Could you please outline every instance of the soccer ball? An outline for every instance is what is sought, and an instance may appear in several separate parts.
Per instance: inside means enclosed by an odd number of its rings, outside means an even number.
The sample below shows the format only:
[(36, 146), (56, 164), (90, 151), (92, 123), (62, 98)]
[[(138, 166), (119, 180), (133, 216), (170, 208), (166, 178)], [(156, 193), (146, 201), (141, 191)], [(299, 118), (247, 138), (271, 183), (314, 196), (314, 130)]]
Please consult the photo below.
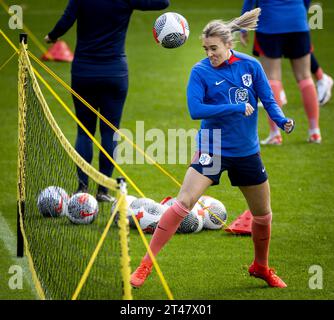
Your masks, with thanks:
[(203, 229), (204, 223), (204, 217), (202, 211), (203, 213), (201, 206), (197, 204), (196, 203), (194, 207), (193, 208), (189, 213), (183, 220), (180, 225), (177, 231), (177, 232), (182, 233), (195, 233), (199, 232)]
[(221, 229), (225, 223), (227, 219), (227, 212), (225, 207), (223, 203), (220, 201), (209, 196), (201, 196), (200, 201), (201, 205), (204, 212), (204, 228), (214, 230)]
[(129, 205), (128, 214), (127, 216), (129, 220), (130, 227), (135, 228), (136, 228), (136, 225), (134, 221), (132, 216), (134, 211), (134, 209), (139, 209), (144, 206), (148, 204), (153, 204), (156, 202), (152, 199), (148, 198), (137, 198)]
[(41, 214), (45, 217), (57, 217), (66, 215), (68, 206), (69, 197), (66, 191), (60, 187), (54, 186), (49, 186), (40, 192), (37, 201), (37, 206)]
[(96, 218), (99, 210), (98, 204), (95, 198), (91, 195), (87, 193), (75, 193), (70, 199), (68, 205), (68, 217), (71, 222), (75, 224), (89, 224), (93, 222)]
[(172, 206), (175, 202), (176, 200), (177, 199), (170, 196), (169, 196), (165, 198), (159, 203), (161, 204), (170, 207), (168, 206)]
[[(133, 208), (133, 213), (138, 221), (140, 227), (145, 233), (149, 233), (153, 234), (158, 224), (161, 217), (161, 215), (157, 214), (152, 214), (147, 210), (149, 205), (148, 205), (138, 208)], [(135, 225), (132, 217), (131, 216), (130, 221), (132, 220), (132, 224)]]
[(144, 209), (149, 213), (153, 215), (157, 215), (160, 216), (165, 212), (168, 207), (160, 204), (160, 203), (155, 202), (153, 203), (149, 203), (145, 205), (144, 204)]
[(130, 205), (131, 208), (139, 208), (146, 205), (147, 204), (151, 204), (156, 202), (152, 199), (148, 198), (138, 198), (134, 200)]
[(186, 19), (181, 15), (177, 13), (171, 12), (167, 12), (158, 17), (154, 23), (153, 32), (154, 37), (157, 43), (161, 44), (162, 47), (167, 48), (175, 48), (179, 47), (185, 43), (189, 36), (190, 31), (188, 23)]
[[(146, 221), (150, 221), (150, 219), (154, 222), (159, 222), (161, 215), (165, 212), (166, 208), (167, 207), (153, 201), (146, 201), (151, 199), (146, 198), (142, 198), (144, 203), (142, 206), (137, 206), (138, 202), (134, 202), (129, 206), (130, 216), (128, 217), (129, 221), (130, 227), (136, 228), (136, 225), (134, 221), (133, 214), (135, 215), (143, 231), (150, 232), (148, 233), (153, 233), (157, 225), (157, 224), (150, 226), (150, 230), (143, 230), (147, 228), (146, 223)], [(140, 222), (142, 218), (140, 212), (146, 213), (145, 214), (145, 218), (142, 223)], [(149, 217), (151, 216), (157, 216), (155, 217)], [(147, 220), (146, 218), (147, 215)]]
[[(131, 215), (131, 210), (129, 208), (133, 201), (137, 199), (135, 196), (130, 195), (126, 195), (126, 200), (128, 209), (127, 212), (126, 217), (129, 219)], [(115, 223), (118, 223), (119, 217), (119, 212), (117, 212), (114, 219)], [(112, 206), (111, 211), (111, 213), (113, 213), (115, 208), (117, 204), (117, 201), (115, 201)]]
[[(177, 230), (178, 233), (196, 233), (202, 230), (203, 229), (204, 221), (204, 213), (201, 206), (197, 203), (196, 203), (192, 210), (189, 213), (183, 220)], [(173, 205), (175, 203), (176, 199), (177, 198), (167, 197), (161, 201), (161, 204), (163, 204), (163, 206), (169, 207)]]
[[(128, 204), (128, 208), (126, 216), (129, 221), (129, 223), (130, 227), (135, 228), (136, 228), (135, 222), (134, 221), (132, 217), (132, 214), (134, 209), (138, 209), (144, 206), (149, 205), (155, 204), (155, 200), (148, 198), (137, 198), (129, 195), (125, 197)], [(119, 217), (119, 213), (117, 213), (115, 217), (115, 223), (118, 223)], [(112, 207), (111, 211), (112, 213), (116, 204), (116, 203)]]

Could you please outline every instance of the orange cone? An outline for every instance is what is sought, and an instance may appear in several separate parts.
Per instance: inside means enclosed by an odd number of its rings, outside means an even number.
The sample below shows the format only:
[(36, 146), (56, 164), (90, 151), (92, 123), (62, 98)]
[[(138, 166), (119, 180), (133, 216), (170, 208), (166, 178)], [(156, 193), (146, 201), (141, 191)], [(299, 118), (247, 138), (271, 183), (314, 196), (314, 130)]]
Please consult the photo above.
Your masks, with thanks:
[(45, 61), (55, 61), (68, 62), (72, 62), (74, 56), (70, 49), (68, 45), (65, 41), (58, 41), (52, 45), (48, 50), (48, 51), (44, 53), (41, 59)]
[(251, 234), (252, 216), (250, 210), (247, 210), (242, 214), (228, 226), (225, 230), (226, 232), (230, 232), (234, 234), (238, 234), (249, 235)]

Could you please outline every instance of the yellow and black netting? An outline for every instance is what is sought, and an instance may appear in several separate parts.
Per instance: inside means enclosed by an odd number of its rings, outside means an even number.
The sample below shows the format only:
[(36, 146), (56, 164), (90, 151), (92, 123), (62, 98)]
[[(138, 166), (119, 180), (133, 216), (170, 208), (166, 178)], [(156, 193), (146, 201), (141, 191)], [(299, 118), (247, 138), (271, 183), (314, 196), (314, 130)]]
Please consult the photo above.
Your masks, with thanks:
[[(21, 74), (26, 67), (25, 75), (19, 74), (20, 81), (19, 90), (20, 104), (21, 122), (25, 122), (25, 130), (20, 130), (23, 158), (19, 168), (19, 182), (20, 180), (20, 170), (24, 172), (23, 179), (24, 191), (22, 196), (24, 204), (23, 226), (30, 253), (36, 274), (47, 299), (71, 299), (111, 215), (111, 204), (99, 203), (99, 212), (95, 221), (88, 225), (73, 225), (66, 216), (54, 218), (47, 218), (42, 216), (37, 207), (37, 200), (41, 191), (48, 186), (58, 186), (64, 189), (70, 195), (78, 188), (77, 168), (74, 158), (90, 173), (89, 194), (96, 195), (98, 182), (104, 182), (110, 188), (113, 183), (110, 179), (103, 177), (94, 169), (86, 164), (74, 151), (64, 137), (56, 124), (39, 90), (36, 90), (37, 82), (32, 76), (31, 66), (25, 63), (27, 55), (21, 55)], [(113, 223), (86, 281), (77, 299), (122, 299), (123, 290), (120, 260), (121, 253), (118, 227)]]

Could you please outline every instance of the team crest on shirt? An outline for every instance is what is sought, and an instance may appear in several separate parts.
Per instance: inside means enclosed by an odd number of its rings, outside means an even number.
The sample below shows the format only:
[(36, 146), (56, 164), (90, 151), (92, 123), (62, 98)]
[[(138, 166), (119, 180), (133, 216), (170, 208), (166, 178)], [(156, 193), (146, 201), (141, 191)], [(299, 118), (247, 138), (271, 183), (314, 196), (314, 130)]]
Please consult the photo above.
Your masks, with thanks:
[(235, 102), (238, 104), (243, 103), (247, 103), (249, 100), (248, 90), (244, 88), (238, 88), (235, 92)]
[(249, 102), (249, 96), (248, 89), (241, 87), (233, 87), (229, 89), (229, 99), (231, 104), (238, 104), (245, 103)]
[(252, 84), (252, 78), (251, 74), (244, 74), (242, 77), (243, 84), (248, 87), (250, 87)]
[(203, 153), (202, 153), (199, 159), (199, 163), (204, 166), (207, 165), (209, 165), (211, 163), (212, 159), (212, 158), (209, 154)]

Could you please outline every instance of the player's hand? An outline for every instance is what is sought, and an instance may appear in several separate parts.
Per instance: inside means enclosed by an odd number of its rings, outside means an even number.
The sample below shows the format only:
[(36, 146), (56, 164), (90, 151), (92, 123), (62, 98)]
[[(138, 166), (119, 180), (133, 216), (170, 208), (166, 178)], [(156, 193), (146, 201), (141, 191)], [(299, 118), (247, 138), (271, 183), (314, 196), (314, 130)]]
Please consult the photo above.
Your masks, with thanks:
[(44, 38), (44, 41), (47, 43), (54, 43), (58, 40), (53, 40), (48, 36), (50, 35), (46, 35)]
[(246, 103), (245, 115), (248, 116), (249, 116), (254, 112), (254, 108), (248, 103)]
[(289, 120), (285, 123), (284, 127), (284, 131), (289, 134), (290, 133), (292, 132), (295, 126), (295, 123), (293, 119), (287, 119)]
[(240, 41), (241, 43), (245, 48), (248, 44), (248, 32), (246, 31), (242, 32), (240, 32)]

